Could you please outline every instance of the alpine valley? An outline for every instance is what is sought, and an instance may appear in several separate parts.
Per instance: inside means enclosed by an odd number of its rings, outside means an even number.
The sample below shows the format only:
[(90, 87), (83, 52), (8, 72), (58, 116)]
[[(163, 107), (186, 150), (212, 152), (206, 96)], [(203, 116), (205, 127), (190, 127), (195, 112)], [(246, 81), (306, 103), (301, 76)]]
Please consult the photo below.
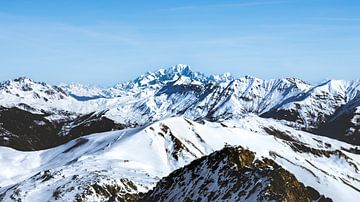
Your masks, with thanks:
[(109, 88), (104, 88), (74, 84), (51, 85), (24, 77), (0, 83), (0, 201), (21, 201), (25, 202), (44, 201), (360, 201), (360, 81), (329, 80), (315, 85), (294, 78), (263, 80), (248, 76), (236, 79), (228, 73), (209, 76), (192, 70), (186, 64), (169, 68), (147, 73), (131, 81), (119, 84)]

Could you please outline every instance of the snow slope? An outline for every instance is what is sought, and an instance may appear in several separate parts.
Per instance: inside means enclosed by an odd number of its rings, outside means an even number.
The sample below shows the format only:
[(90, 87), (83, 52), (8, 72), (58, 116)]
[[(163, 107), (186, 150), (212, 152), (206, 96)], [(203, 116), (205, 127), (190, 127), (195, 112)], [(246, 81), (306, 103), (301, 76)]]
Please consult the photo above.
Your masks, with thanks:
[(255, 116), (249, 116), (239, 120), (229, 120), (222, 122), (207, 122), (199, 123), (179, 117), (166, 119), (140, 128), (95, 134), (77, 139), (58, 147), (46, 150), (31, 152), (22, 152), (4, 147), (0, 147), (0, 166), (3, 170), (0, 175), (0, 196), (4, 201), (8, 201), (12, 198), (19, 198), (25, 201), (62, 200), (72, 200), (76, 198), (88, 200), (104, 200), (113, 197), (133, 197), (139, 192), (145, 192), (154, 187), (157, 182), (174, 170), (183, 166), (200, 157), (221, 149), (225, 145), (240, 145), (256, 153), (256, 158), (270, 158), (295, 175), (304, 185), (313, 187), (321, 193), (337, 201), (356, 201), (360, 196), (360, 185), (359, 178), (360, 156), (354, 152), (354, 146), (334, 140), (295, 130), (276, 121), (259, 118)]

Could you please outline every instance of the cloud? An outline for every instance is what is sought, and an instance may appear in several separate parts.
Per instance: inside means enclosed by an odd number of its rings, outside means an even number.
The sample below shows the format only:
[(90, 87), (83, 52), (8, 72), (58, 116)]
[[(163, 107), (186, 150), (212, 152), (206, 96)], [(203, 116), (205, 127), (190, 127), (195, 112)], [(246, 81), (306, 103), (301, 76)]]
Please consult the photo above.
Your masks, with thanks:
[(287, 1), (277, 0), (279, 1), (273, 1), (267, 0), (269, 1), (255, 1), (251, 2), (233, 3), (220, 4), (202, 5), (195, 5), (183, 6), (168, 8), (162, 10), (171, 11), (184, 11), (189, 10), (204, 9), (223, 8), (230, 8), (249, 7), (260, 6), (267, 5), (271, 5), (278, 4), (287, 3)]

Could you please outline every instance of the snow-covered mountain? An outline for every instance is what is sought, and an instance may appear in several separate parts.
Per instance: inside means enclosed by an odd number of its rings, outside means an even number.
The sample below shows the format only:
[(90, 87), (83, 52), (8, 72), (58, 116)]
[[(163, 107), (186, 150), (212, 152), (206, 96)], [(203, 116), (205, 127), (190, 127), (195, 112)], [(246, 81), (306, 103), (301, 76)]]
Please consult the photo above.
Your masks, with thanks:
[[(0, 86), (0, 106), (9, 108), (16, 107), (32, 113), (45, 115), (45, 118), (53, 123), (62, 120), (94, 113), (103, 113), (104, 117), (122, 125), (131, 126), (145, 125), (149, 123), (169, 117), (183, 116), (193, 120), (199, 119), (216, 120), (240, 117), (250, 113), (256, 114), (266, 118), (272, 118), (283, 120), (285, 124), (318, 134), (360, 145), (360, 135), (358, 113), (360, 100), (360, 81), (351, 81), (333, 80), (324, 82), (318, 85), (311, 85), (298, 79), (290, 78), (284, 79), (264, 80), (247, 76), (236, 80), (229, 74), (207, 76), (201, 73), (192, 71), (188, 65), (178, 65), (167, 69), (162, 69), (142, 75), (132, 81), (119, 84), (109, 88), (102, 88), (77, 84), (54, 86), (43, 83), (35, 82), (27, 78), (21, 78), (4, 82)], [(335, 125), (336, 130), (325, 130)]]
[[(245, 191), (251, 188), (268, 193), (268, 186), (280, 182), (272, 177), (278, 171), (267, 165), (265, 174), (254, 164), (248, 164), (255, 176), (246, 179), (247, 173), (236, 173), (231, 163), (222, 158), (215, 162), (209, 162), (209, 158), (216, 157), (225, 145), (240, 146), (254, 152), (254, 161), (249, 163), (272, 161), (305, 195), (312, 193), (318, 196), (322, 195), (336, 201), (356, 201), (360, 196), (360, 151), (358, 146), (360, 142), (360, 81), (330, 80), (315, 86), (294, 78), (264, 80), (248, 76), (235, 79), (229, 73), (209, 76), (192, 70), (186, 64), (146, 73), (133, 80), (105, 88), (75, 84), (62, 84), (58, 86), (34, 81), (24, 77), (0, 83), (0, 169), (0, 201), (69, 201), (142, 200), (141, 196), (155, 187), (154, 191), (143, 196), (153, 197), (165, 193), (178, 196), (190, 188), (187, 183), (201, 182), (203, 176), (197, 176), (204, 172), (209, 173), (207, 180), (213, 179), (210, 171), (213, 166), (223, 164), (222, 174), (240, 176), (241, 180), (252, 180), (267, 179), (258, 187), (247, 187)], [(172, 174), (164, 180), (184, 179), (181, 185), (166, 189), (158, 182), (178, 168), (177, 174)], [(240, 186), (223, 186), (209, 182), (209, 186), (217, 186), (225, 193)], [(181, 168), (200, 158), (205, 159), (204, 163), (191, 164), (182, 170)], [(187, 173), (194, 173), (190, 180)]]
[(3, 170), (0, 174), (0, 197), (5, 201), (21, 199), (27, 201), (56, 201), (69, 200), (102, 201), (110, 198), (125, 199), (137, 198), (140, 192), (145, 192), (153, 188), (162, 177), (194, 160), (220, 149), (227, 145), (240, 145), (255, 152), (255, 157), (260, 160), (266, 158), (273, 160), (291, 173), (306, 186), (311, 186), (319, 192), (336, 201), (351, 201), (359, 197), (360, 177), (359, 171), (360, 161), (358, 151), (351, 145), (327, 138), (314, 135), (287, 127), (276, 121), (251, 116), (240, 120), (229, 120), (221, 122), (210, 122), (198, 123), (182, 118), (172, 118), (157, 122), (145, 127), (95, 134), (79, 138), (60, 146), (47, 150), (28, 152), (22, 152), (4, 147), (0, 148), (0, 166)]

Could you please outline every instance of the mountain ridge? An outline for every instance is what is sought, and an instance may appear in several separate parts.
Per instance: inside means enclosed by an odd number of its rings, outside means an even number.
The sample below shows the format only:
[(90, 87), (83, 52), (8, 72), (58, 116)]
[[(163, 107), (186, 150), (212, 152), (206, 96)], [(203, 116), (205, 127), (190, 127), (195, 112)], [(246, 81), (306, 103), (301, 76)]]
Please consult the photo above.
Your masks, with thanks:
[[(104, 89), (72, 84), (68, 86), (52, 86), (42, 82), (36, 82), (24, 77), (10, 81), (2, 82), (0, 86), (0, 105), (6, 107), (18, 107), (24, 110), (34, 109), (32, 113), (48, 114), (47, 119), (54, 121), (68, 118), (62, 114), (71, 114), (77, 116), (105, 111), (105, 117), (119, 124), (126, 125), (142, 125), (169, 117), (181, 115), (194, 120), (201, 119), (217, 120), (243, 116), (249, 113), (254, 113), (265, 118), (271, 118), (283, 120), (285, 124), (304, 130), (360, 145), (360, 128), (357, 117), (360, 99), (360, 81), (330, 80), (315, 86), (295, 78), (264, 80), (248, 76), (236, 79), (227, 74), (207, 76), (201, 73), (192, 71), (188, 65), (179, 65), (166, 69), (161, 69), (152, 73), (147, 73), (133, 80)], [(330, 124), (341, 125), (345, 120), (348, 127), (340, 129), (333, 135), (322, 129)], [(344, 117), (335, 120), (334, 117)]]

